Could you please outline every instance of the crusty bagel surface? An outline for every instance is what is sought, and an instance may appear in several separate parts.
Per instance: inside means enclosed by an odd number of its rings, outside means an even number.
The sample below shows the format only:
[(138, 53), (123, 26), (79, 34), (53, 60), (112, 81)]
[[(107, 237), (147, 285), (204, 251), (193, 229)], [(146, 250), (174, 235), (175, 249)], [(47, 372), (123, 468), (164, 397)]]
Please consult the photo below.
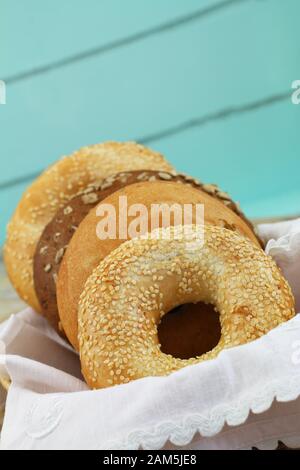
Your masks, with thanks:
[[(100, 263), (89, 277), (80, 298), (78, 322), (79, 326), (79, 340), (82, 369), (86, 381), (91, 388), (102, 388), (125, 383), (142, 377), (167, 375), (183, 367), (216, 357), (221, 350), (253, 341), (294, 316), (294, 300), (290, 287), (273, 260), (245, 237), (223, 228), (207, 225), (203, 227), (186, 225), (184, 233), (181, 226), (156, 231), (156, 236), (148, 239), (133, 239), (123, 244)], [(214, 305), (220, 315), (221, 337), (217, 346), (207, 353), (190, 359), (179, 359), (161, 352), (157, 330), (162, 317), (176, 306), (200, 301)], [(201, 229), (204, 229), (204, 245), (201, 241)]]
[(167, 171), (172, 171), (172, 168), (160, 154), (135, 143), (122, 143), (108, 142), (83, 148), (71, 155), (63, 158), (54, 164), (39, 176), (25, 192), (7, 228), (7, 238), (4, 248), (4, 260), (9, 278), (22, 299), (30, 305), (37, 311), (41, 310), (34, 288), (33, 275), (33, 259), (37, 243), (45, 227), (51, 220), (59, 208), (63, 207), (73, 196), (93, 182), (98, 181), (114, 173), (128, 170), (149, 169)]
[[(78, 351), (78, 328), (77, 319), (79, 298), (88, 277), (96, 266), (112, 251), (126, 240), (118, 238), (99, 239), (96, 232), (97, 225), (99, 221), (98, 210), (101, 205), (107, 205), (115, 207), (117, 224), (120, 216), (119, 205), (120, 197), (126, 197), (128, 207), (137, 204), (143, 204), (150, 212), (152, 204), (166, 204), (170, 205), (177, 204), (182, 205), (190, 203), (194, 209), (197, 204), (204, 204), (205, 223), (229, 228), (249, 238), (256, 245), (261, 246), (252, 229), (245, 220), (226, 206), (218, 199), (198, 188), (191, 187), (185, 184), (163, 181), (137, 183), (126, 187), (114, 193), (102, 201), (99, 205), (92, 209), (81, 223), (71, 240), (61, 263), (57, 283), (57, 299), (60, 319), (66, 335), (74, 348)], [(128, 226), (133, 218), (128, 216), (127, 220)], [(195, 211), (193, 211), (193, 224), (195, 221)], [(149, 224), (147, 231), (151, 229)], [(172, 219), (171, 225), (175, 223)]]

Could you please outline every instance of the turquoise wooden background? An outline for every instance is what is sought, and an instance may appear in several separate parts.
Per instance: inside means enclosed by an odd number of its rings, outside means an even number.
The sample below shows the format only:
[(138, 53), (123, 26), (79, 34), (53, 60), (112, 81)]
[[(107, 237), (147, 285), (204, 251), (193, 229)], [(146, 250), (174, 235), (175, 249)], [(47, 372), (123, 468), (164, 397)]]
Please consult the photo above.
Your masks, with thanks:
[(300, 213), (300, 148), (299, 139), (300, 107), (291, 103), (291, 82), (300, 78), (300, 0), (155, 0), (25, 0), (0, 0), (0, 78), (7, 82), (7, 105), (0, 105), (0, 243), (4, 241), (5, 226), (22, 192), (32, 176), (60, 156), (86, 144), (112, 139), (123, 140), (138, 139), (163, 152), (180, 170), (191, 173), (208, 182), (216, 182), (238, 199), (250, 216), (267, 216)]

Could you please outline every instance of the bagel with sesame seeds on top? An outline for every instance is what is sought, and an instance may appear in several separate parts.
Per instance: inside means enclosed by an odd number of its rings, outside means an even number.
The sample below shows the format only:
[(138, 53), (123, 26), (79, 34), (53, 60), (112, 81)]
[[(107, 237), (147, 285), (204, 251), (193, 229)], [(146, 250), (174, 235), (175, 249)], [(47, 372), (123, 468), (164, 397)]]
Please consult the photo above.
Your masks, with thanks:
[[(240, 345), (255, 340), (295, 315), (294, 300), (290, 287), (272, 258), (245, 237), (224, 228), (208, 225), (202, 227), (192, 225), (184, 227), (178, 226), (158, 230), (147, 237), (129, 240), (107, 256), (96, 268), (87, 280), (80, 297), (78, 317), (80, 356), (83, 374), (88, 385), (94, 389), (109, 387), (145, 377), (167, 375), (184, 367), (214, 358), (224, 349)], [(158, 336), (158, 326), (166, 313), (180, 305), (201, 301), (214, 305), (220, 315), (221, 337), (217, 346), (205, 354), (188, 359), (178, 359), (161, 351)], [(199, 235), (202, 229), (204, 236), (203, 243)]]
[(58, 333), (63, 333), (63, 330), (58, 311), (56, 293), (56, 286), (60, 265), (66, 250), (71, 239), (81, 222), (93, 207), (94, 207), (104, 199), (121, 188), (142, 181), (185, 181), (185, 177), (174, 173), (150, 170), (138, 170), (123, 172), (112, 175), (98, 183), (90, 185), (81, 192), (75, 196), (63, 207), (59, 210), (45, 228), (36, 247), (33, 264), (35, 292), (38, 298), (42, 313)]
[[(119, 236), (103, 239), (99, 239), (96, 228), (99, 222), (99, 209), (109, 206), (115, 209), (117, 232), (119, 232), (119, 220), (124, 211), (120, 206), (120, 198), (126, 199), (129, 208), (141, 204), (150, 213), (153, 206), (157, 205), (180, 206), (189, 205), (193, 208), (192, 223), (196, 223), (195, 212), (196, 205), (204, 205), (204, 213), (205, 223), (229, 228), (248, 238), (259, 247), (260, 243), (250, 223), (246, 221), (239, 213), (223, 203), (223, 199), (206, 191), (205, 185), (195, 182), (191, 186), (186, 180), (180, 181), (144, 181), (126, 186), (107, 197), (94, 207), (82, 221), (70, 241), (61, 263), (56, 284), (57, 301), (60, 320), (64, 331), (71, 344), (78, 352), (78, 306), (79, 298), (88, 277), (101, 261), (112, 251), (127, 240)], [(151, 230), (151, 217), (149, 217), (146, 232)], [(126, 225), (130, 225), (132, 217), (127, 215)], [(171, 219), (169, 225), (176, 225), (176, 221)], [(132, 238), (128, 232), (126, 239)], [(164, 221), (159, 221), (161, 227)]]
[(63, 334), (63, 326), (59, 316), (56, 292), (56, 286), (59, 270), (62, 260), (70, 241), (81, 222), (96, 205), (115, 192), (127, 186), (141, 182), (151, 182), (160, 181), (181, 183), (196, 188), (213, 197), (241, 217), (254, 233), (253, 227), (230, 197), (216, 186), (202, 183), (187, 175), (151, 170), (139, 170), (118, 173), (110, 176), (99, 183), (88, 186), (83, 192), (78, 194), (59, 210), (45, 228), (36, 247), (34, 258), (34, 286), (43, 314), (59, 334)]
[(103, 179), (114, 173), (131, 170), (142, 170), (146, 169), (162, 171), (173, 171), (172, 166), (166, 161), (162, 155), (134, 142), (122, 143), (109, 142), (82, 148), (71, 155), (63, 158), (54, 164), (39, 176), (25, 192), (7, 228), (7, 237), (4, 249), (4, 260), (9, 278), (21, 298), (40, 313), (41, 308), (34, 288), (33, 269), (33, 258), (38, 241), (45, 227), (51, 220), (59, 208), (63, 207), (69, 200), (92, 183)]

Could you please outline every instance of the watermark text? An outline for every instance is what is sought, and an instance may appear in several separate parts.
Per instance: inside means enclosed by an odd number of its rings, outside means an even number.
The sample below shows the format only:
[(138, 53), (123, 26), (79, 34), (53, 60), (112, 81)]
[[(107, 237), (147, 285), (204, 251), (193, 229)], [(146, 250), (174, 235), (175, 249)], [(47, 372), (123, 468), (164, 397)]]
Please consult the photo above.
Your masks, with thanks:
[[(169, 203), (151, 204), (149, 207), (141, 203), (132, 204), (128, 204), (127, 196), (119, 196), (118, 204), (116, 206), (111, 204), (99, 204), (96, 210), (96, 215), (100, 219), (96, 227), (96, 232), (97, 236), (100, 240), (113, 239), (126, 240), (138, 238), (157, 239), (169, 239), (174, 236), (170, 231), (159, 231), (158, 228), (166, 228), (171, 226), (182, 227), (182, 230), (176, 230), (176, 239), (187, 238), (191, 232), (188, 228), (193, 224), (199, 227), (204, 227), (204, 204), (189, 204)], [(200, 230), (196, 237), (202, 240), (204, 235), (204, 229)]]
[(0, 105), (2, 105), (6, 104), (6, 85), (4, 81), (2, 80), (0, 80)]
[(291, 99), (293, 104), (295, 105), (299, 105), (300, 103), (300, 80), (295, 80), (292, 84), (292, 89), (295, 90), (292, 94)]

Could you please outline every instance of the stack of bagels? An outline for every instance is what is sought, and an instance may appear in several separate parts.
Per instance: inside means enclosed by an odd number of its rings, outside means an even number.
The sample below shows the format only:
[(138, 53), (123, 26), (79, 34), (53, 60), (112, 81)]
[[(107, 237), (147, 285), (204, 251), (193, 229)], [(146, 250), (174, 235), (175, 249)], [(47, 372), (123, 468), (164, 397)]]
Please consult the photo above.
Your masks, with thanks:
[[(262, 245), (251, 223), (227, 194), (212, 184), (204, 184), (194, 178), (177, 173), (161, 154), (133, 142), (125, 143), (108, 142), (84, 148), (58, 161), (37, 178), (25, 192), (8, 226), (4, 255), (5, 264), (10, 280), (21, 297), (37, 312), (45, 316), (56, 331), (70, 342), (80, 354), (83, 374), (90, 388), (100, 388), (125, 383), (135, 379), (151, 375), (165, 375), (187, 365), (213, 358), (224, 348), (253, 340), (294, 315), (294, 301), (290, 288), (275, 264), (262, 250)], [(120, 196), (126, 196), (128, 205), (141, 204), (149, 208), (154, 204), (204, 205), (204, 245), (199, 244), (197, 236), (199, 227), (193, 219), (182, 237), (178, 237), (180, 226), (160, 227), (155, 237), (145, 236), (135, 239), (114, 238), (100, 239), (96, 230), (100, 205), (109, 205), (115, 208), (118, 221)], [(158, 327), (166, 313), (178, 306), (200, 302), (214, 305), (220, 316), (221, 336), (217, 345), (209, 352), (195, 357), (182, 359), (162, 352), (158, 336)], [(165, 334), (171, 338), (179, 328), (175, 322)]]

